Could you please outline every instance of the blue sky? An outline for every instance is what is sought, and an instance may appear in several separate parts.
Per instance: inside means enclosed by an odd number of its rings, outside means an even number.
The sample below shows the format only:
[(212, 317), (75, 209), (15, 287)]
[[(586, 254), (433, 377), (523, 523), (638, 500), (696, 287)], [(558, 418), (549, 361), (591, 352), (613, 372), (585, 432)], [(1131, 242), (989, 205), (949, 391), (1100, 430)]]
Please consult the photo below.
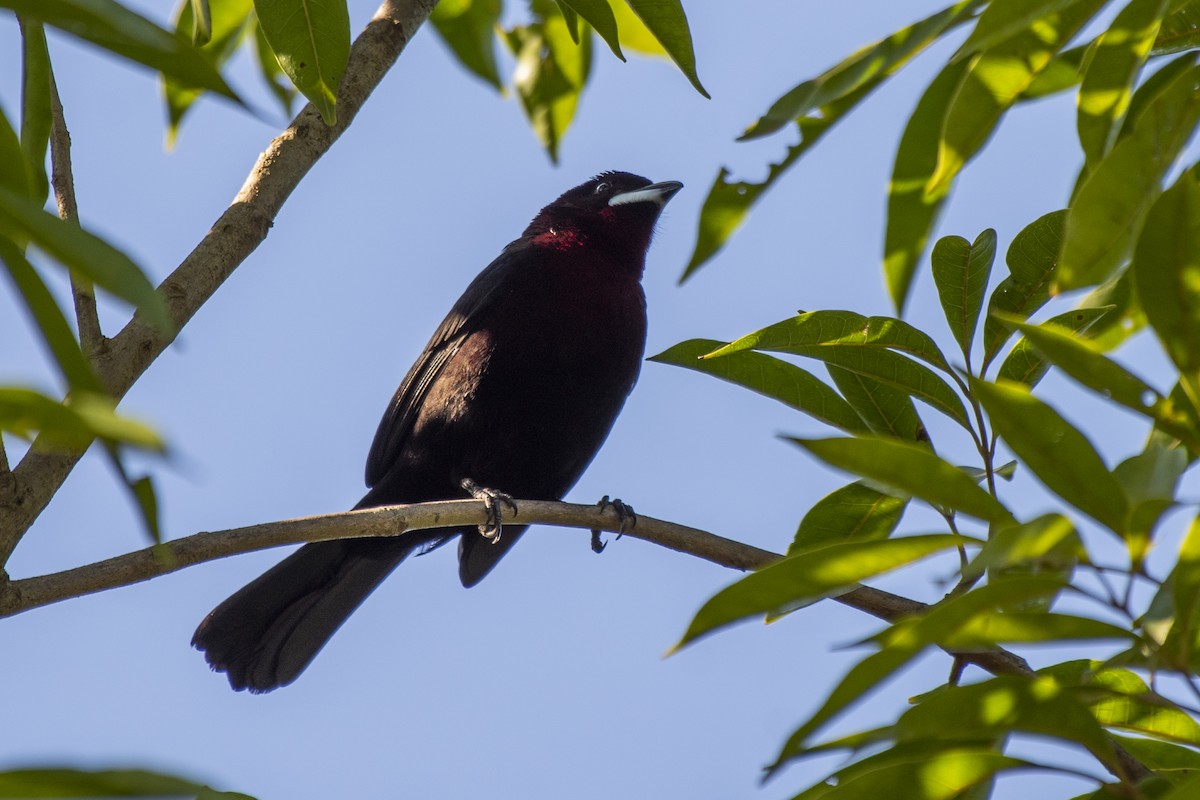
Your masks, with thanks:
[[(939, 46), (874, 96), (793, 169), (717, 259), (681, 288), (676, 283), (692, 249), (699, 207), (720, 165), (757, 179), (790, 135), (747, 145), (732, 140), (780, 95), (863, 45), (941, 7), (932, 2), (762, 0), (738, 6), (688, 2), (705, 101), (670, 64), (634, 57), (625, 65), (597, 46), (593, 80), (553, 168), (517, 108), (459, 69), (430, 30), (421, 31), (346, 134), (293, 194), (268, 237), (131, 392), (122, 408), (164, 432), (174, 457), (152, 463), (168, 537), (349, 508), (362, 495), (362, 465), (375, 427), (395, 386), (462, 288), (550, 199), (598, 171), (618, 168), (686, 184), (660, 222), (645, 276), (650, 316), (648, 356), (691, 337), (731, 338), (805, 308), (890, 313), (880, 271), (884, 191), (903, 121), (951, 46)], [(235, 695), (187, 644), (194, 626), (212, 606), (281, 557), (273, 551), (201, 566), (155, 581), (22, 614), (0, 626), (0, 701), (9, 729), (0, 764), (145, 765), (264, 797), (517, 795), (534, 798), (790, 796), (832, 767), (829, 760), (794, 767), (760, 790), (759, 770), (861, 652), (840, 648), (877, 630), (878, 622), (828, 602), (769, 626), (744, 624), (663, 660), (699, 605), (737, 575), (710, 564), (626, 538), (594, 557), (582, 532), (539, 528), (478, 588), (462, 590), (450, 548), (407, 563), (360, 609), (295, 685), (266, 696)], [(164, 151), (165, 117), (154, 76), (57, 34), (50, 47), (73, 140), (77, 186), (83, 222), (125, 248), (158, 281), (184, 257), (237, 191), (259, 152), (283, 125), (244, 58), (232, 64), (231, 79), (266, 112), (258, 118), (219, 101), (202, 101), (189, 117), (173, 152)], [(648, 363), (612, 435), (569, 499), (621, 496), (640, 511), (782, 552), (806, 507), (847, 481), (776, 437), (831, 432), (769, 400), (680, 369)], [(1080, 161), (1071, 96), (1021, 107), (962, 179), (939, 230), (967, 237), (995, 226), (1002, 248), (1025, 223), (1064, 204)], [(11, 559), (13, 578), (65, 568), (145, 546), (137, 521), (103, 461), (89, 456)], [(40, 346), (5, 288), (0, 297), (0, 382), (55, 388)], [(1110, 463), (1138, 449), (1144, 431), (1129, 418), (1051, 378), (1044, 385), (1099, 442)], [(911, 696), (944, 681), (949, 660), (929, 657), (831, 730), (861, 729), (886, 720)], [(11, 119), (19, 103), (19, 46), (14, 23), (0, 16), (0, 100)], [(953, 566), (948, 562), (882, 580), (884, 587), (931, 601)], [(998, 796), (1070, 796), (1088, 788), (1080, 781), (1039, 776), (1009, 780)], [(947, 343), (932, 283), (923, 273), (907, 316)], [(1121, 354), (1161, 389), (1164, 361), (1145, 335)], [(1054, 507), (1035, 482), (1019, 475), (1005, 496), (1028, 516)], [(923, 411), (942, 451), (968, 462), (969, 443)], [(934, 531), (937, 516), (916, 511), (903, 530)], [(352, 29), (361, 29), (375, 7), (351, 0)], [(122, 308), (102, 309), (109, 333), (124, 321)], [(162, 3), (132, 3), (160, 20)]]

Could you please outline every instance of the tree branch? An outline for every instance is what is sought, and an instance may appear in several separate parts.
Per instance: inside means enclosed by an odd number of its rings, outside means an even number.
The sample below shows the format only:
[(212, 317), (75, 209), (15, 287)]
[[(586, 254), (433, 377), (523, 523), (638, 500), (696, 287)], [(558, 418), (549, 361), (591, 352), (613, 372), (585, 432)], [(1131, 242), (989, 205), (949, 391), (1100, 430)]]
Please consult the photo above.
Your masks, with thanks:
[[(48, 575), (0, 583), (0, 618), (71, 598), (133, 584), (215, 559), (285, 545), (345, 538), (350, 529), (355, 537), (398, 536), (427, 529), (484, 525), (490, 520), (484, 503), (474, 500), (457, 500), (383, 507), (280, 521), (215, 532), (203, 532), (107, 560)], [(638, 514), (636, 524), (622, 534), (738, 570), (757, 570), (780, 560), (784, 556), (696, 529)], [(511, 524), (533, 524), (622, 533), (623, 519), (614, 508), (549, 501), (516, 500), (517, 510), (505, 514)], [(831, 599), (889, 622), (926, 611), (929, 605), (870, 587), (860, 586)], [(1033, 671), (1021, 657), (999, 648), (985, 651), (951, 652), (951, 656), (995, 674), (1033, 675)], [(1120, 779), (1137, 781), (1149, 775), (1149, 770), (1113, 741)]]
[[(285, 130), (263, 151), (238, 195), (200, 243), (159, 287), (178, 329), (183, 327), (250, 253), (264, 240), (278, 212), (301, 180), (344, 131), (435, 6), (436, 0), (384, 0), (375, 16), (354, 42), (338, 99), (338, 123), (327, 127), (313, 107), (308, 104)], [(16, 486), (7, 502), (0, 498), (0, 568), (4, 565), (26, 531), (56, 493), (83, 453), (51, 452), (34, 444), (12, 473)], [(114, 397), (121, 398), (172, 341), (136, 316), (96, 354), (99, 376)]]

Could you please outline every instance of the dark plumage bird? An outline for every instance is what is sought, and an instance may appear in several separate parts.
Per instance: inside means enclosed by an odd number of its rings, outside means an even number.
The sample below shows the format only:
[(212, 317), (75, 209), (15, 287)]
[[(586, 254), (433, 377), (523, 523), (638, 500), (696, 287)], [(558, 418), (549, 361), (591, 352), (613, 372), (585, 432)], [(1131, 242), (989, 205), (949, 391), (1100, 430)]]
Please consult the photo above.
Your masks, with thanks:
[[(513, 242), (466, 288), (400, 385), (379, 426), (367, 460), (366, 480), (370, 490), (355, 508), (468, 497), (474, 485), (525, 499), (559, 499), (573, 486), (604, 441), (639, 373), (646, 333), (645, 299), (640, 283), (647, 251), (662, 207), (683, 186), (676, 182), (655, 183), (630, 173), (608, 171), (567, 192), (539, 212), (518, 240)], [(464, 587), (478, 583), (519, 538), (525, 526), (506, 526), (499, 537), (488, 538), (474, 528), (431, 532), (426, 536), (351, 539), (308, 544), (220, 604), (198, 627), (192, 642), (238, 691), (266, 692), (295, 680), (339, 627), (392, 570), (414, 550), (460, 534), (459, 573)]]

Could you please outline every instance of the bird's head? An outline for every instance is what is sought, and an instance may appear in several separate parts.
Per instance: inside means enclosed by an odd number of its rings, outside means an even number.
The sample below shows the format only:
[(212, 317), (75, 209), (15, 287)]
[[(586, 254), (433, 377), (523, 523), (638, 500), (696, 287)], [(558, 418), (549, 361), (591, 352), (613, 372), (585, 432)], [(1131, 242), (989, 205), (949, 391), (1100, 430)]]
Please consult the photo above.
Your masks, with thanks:
[(535, 245), (570, 251), (577, 247), (600, 248), (634, 265), (639, 273), (659, 216), (666, 203), (683, 187), (676, 180), (654, 183), (643, 177), (621, 171), (612, 171), (600, 174), (568, 191), (540, 211), (525, 231), (525, 237), (531, 239)]

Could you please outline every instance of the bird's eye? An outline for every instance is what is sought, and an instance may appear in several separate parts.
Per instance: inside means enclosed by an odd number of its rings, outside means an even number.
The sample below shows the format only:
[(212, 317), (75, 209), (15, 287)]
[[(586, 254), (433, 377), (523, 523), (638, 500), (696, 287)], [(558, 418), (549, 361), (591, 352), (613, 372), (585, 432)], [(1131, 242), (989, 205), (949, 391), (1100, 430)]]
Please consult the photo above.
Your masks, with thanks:
[(610, 189), (610, 184), (606, 182), (600, 182), (596, 187), (594, 193), (597, 194), (602, 194)]

